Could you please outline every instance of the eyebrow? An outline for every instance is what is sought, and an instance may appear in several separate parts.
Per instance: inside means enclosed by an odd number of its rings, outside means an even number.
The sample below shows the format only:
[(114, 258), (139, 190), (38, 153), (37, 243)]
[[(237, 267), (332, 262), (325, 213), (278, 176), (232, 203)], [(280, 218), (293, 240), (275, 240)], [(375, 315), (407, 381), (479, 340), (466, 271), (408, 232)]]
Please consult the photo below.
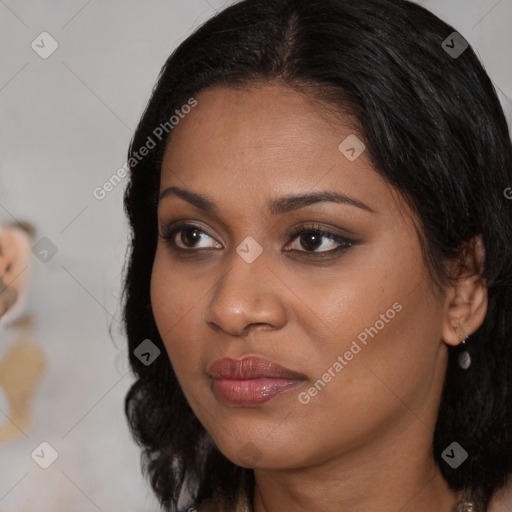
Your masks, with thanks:
[[(314, 204), (322, 202), (331, 202), (341, 204), (347, 204), (373, 213), (377, 213), (376, 211), (364, 203), (345, 194), (331, 191), (322, 191), (314, 193), (284, 196), (270, 201), (267, 206), (270, 213), (276, 215), (287, 213)], [(218, 215), (219, 211), (217, 205), (211, 200), (205, 196), (188, 190), (173, 186), (165, 189), (160, 193), (159, 200), (160, 201), (167, 197), (176, 196), (190, 203), (200, 209), (206, 212)]]

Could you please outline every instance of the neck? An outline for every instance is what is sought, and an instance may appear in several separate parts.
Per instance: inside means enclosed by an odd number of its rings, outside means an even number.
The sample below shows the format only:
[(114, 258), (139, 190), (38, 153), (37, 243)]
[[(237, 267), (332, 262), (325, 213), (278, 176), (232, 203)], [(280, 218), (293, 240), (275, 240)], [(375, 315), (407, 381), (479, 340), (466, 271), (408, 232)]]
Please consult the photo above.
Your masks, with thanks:
[(409, 423), (409, 432), (403, 431), (393, 439), (382, 435), (373, 442), (343, 454), (335, 456), (316, 465), (303, 468), (280, 470), (255, 469), (254, 512), (276, 512), (282, 510), (289, 512), (302, 512), (319, 509), (325, 512), (365, 512), (377, 510), (381, 512), (451, 512), (458, 495), (449, 488), (435, 462), (431, 453), (432, 433), (421, 422), (413, 421)]
[[(309, 477), (301, 478), (297, 476), (293, 481), (289, 478), (271, 473), (257, 475), (254, 502), (254, 512), (275, 512), (281, 510), (292, 512), (304, 512), (312, 510), (321, 510), (325, 512), (365, 512), (378, 510), (384, 512), (451, 512), (458, 495), (449, 489), (438, 471), (424, 472), (424, 477), (411, 478), (410, 476), (398, 485), (385, 485), (385, 480), (376, 481), (371, 479), (367, 482), (361, 482), (358, 486), (352, 481), (334, 481), (326, 479), (313, 480)], [(300, 485), (301, 480), (304, 485)]]

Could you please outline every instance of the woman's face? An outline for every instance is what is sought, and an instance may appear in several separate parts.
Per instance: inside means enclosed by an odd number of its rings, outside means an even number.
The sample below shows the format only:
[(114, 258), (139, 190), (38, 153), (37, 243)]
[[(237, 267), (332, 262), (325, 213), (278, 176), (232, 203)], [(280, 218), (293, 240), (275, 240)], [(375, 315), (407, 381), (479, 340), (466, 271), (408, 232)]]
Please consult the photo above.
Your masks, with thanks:
[[(163, 161), (160, 192), (168, 191), (158, 204), (159, 233), (169, 232), (179, 220), (193, 226), (176, 231), (169, 240), (159, 237), (151, 281), (151, 298), (155, 319), (175, 372), (192, 409), (227, 458), (242, 466), (273, 468), (299, 468), (365, 447), (370, 451), (381, 442), (389, 443), (399, 435), (432, 436), (448, 354), (442, 339), (443, 303), (434, 297), (409, 208), (373, 169), (352, 129), (333, 119), (317, 104), (284, 86), (267, 85), (248, 89), (213, 88), (197, 96), (198, 105), (175, 127)], [(269, 360), (293, 371), (281, 373), (269, 363), (239, 362), (250, 356)], [(349, 196), (345, 201), (300, 199), (313, 194)], [(215, 361), (226, 358), (236, 360), (212, 365)], [(302, 227), (306, 233), (293, 234)]]

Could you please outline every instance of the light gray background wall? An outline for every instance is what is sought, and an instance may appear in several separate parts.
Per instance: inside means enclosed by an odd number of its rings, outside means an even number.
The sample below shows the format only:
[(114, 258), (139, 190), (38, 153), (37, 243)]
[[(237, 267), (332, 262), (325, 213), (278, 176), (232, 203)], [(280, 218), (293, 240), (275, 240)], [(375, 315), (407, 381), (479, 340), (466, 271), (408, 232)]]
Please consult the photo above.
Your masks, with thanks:
[[(118, 304), (122, 266), (126, 248), (127, 228), (122, 209), (122, 183), (100, 201), (92, 193), (125, 163), (126, 148), (163, 63), (174, 47), (226, 2), (219, 0), (102, 1), (98, 0), (0, 0), (0, 221), (19, 219), (31, 221), (38, 230), (38, 238), (46, 236), (59, 248), (57, 254), (45, 264), (33, 257), (33, 278), (28, 307), (38, 319), (34, 339), (44, 351), (49, 364), (33, 405), (34, 426), (15, 440), (0, 444), (0, 511), (16, 512), (81, 511), (140, 512), (158, 509), (139, 470), (139, 452), (129, 436), (122, 409), (124, 395), (132, 379), (128, 372), (127, 353), (118, 331), (121, 312)], [(498, 89), (510, 125), (512, 118), (512, 72), (510, 62), (512, 43), (512, 0), (434, 0), (420, 2), (459, 30), (476, 49)], [(42, 469), (31, 459), (31, 453), (43, 440), (51, 444), (60, 456), (48, 469)], [(58, 42), (58, 50), (43, 60), (30, 45), (45, 30)], [(12, 340), (5, 331), (0, 334), (0, 360)], [(113, 322), (115, 341), (109, 338), (108, 326)], [(7, 413), (5, 399), (0, 394), (0, 409)], [(46, 52), (50, 46), (50, 39), (45, 39)], [(0, 425), (7, 420), (0, 413)]]

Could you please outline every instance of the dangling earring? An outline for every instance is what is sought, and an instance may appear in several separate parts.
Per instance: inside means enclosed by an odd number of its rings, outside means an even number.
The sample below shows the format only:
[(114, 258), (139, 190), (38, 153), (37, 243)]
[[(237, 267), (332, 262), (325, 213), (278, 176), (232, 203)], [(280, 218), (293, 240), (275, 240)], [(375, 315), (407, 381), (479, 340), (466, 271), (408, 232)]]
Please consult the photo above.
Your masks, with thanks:
[[(459, 354), (458, 359), (458, 363), (460, 367), (464, 370), (467, 370), (471, 365), (471, 358), (469, 353), (466, 349)], [(461, 344), (465, 344), (467, 339), (470, 337), (465, 335), (464, 339), (461, 339)], [(463, 337), (459, 335), (459, 339)]]

